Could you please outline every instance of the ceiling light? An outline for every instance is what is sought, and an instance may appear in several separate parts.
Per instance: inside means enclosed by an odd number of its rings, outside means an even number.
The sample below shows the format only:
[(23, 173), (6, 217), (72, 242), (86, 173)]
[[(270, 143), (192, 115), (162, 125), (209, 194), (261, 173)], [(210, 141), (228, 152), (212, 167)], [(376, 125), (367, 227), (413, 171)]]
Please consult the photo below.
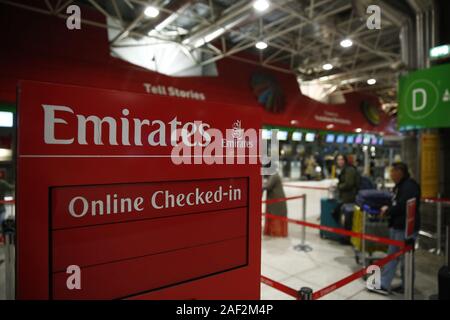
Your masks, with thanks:
[(155, 7), (153, 6), (149, 6), (145, 9), (144, 13), (147, 17), (152, 18), (154, 18), (158, 16), (159, 14), (159, 10)]
[(256, 0), (255, 2), (254, 0), (253, 6), (255, 10), (261, 12), (266, 11), (269, 7), (270, 6), (270, 2), (267, 0)]
[(367, 80), (367, 84), (370, 85), (375, 85), (377, 83), (376, 79), (372, 79), (374, 78)]
[(340, 44), (343, 48), (348, 48), (352, 46), (353, 45), (353, 41), (349, 39), (345, 39), (341, 41)]
[(267, 43), (263, 41), (260, 41), (256, 43), (255, 46), (257, 49), (262, 50), (266, 49), (268, 47)]
[(323, 68), (324, 70), (328, 71), (333, 69), (333, 65), (329, 63), (325, 64), (324, 63)]

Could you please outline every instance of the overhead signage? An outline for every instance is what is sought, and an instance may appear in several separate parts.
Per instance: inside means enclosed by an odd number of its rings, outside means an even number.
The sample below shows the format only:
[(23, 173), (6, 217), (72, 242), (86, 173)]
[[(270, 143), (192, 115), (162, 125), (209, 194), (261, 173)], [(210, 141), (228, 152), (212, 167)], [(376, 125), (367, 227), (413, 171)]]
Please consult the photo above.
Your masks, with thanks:
[(450, 127), (450, 64), (446, 64), (415, 72), (408, 75), (400, 79), (399, 90), (398, 94), (399, 98), (398, 125), (402, 129), (439, 128), (446, 127)]
[(192, 90), (185, 90), (172, 86), (167, 86), (159, 84), (155, 85), (150, 83), (143, 83), (144, 88), (146, 93), (151, 94), (158, 95), (188, 99), (198, 100), (203, 101), (207, 99), (205, 93)]

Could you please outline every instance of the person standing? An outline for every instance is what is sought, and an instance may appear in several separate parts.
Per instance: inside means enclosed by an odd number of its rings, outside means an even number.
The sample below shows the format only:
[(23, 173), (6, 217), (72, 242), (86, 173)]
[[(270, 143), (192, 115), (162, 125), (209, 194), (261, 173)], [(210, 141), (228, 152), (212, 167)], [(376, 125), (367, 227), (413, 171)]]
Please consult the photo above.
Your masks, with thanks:
[[(415, 180), (411, 178), (406, 164), (401, 162), (394, 163), (390, 171), (390, 175), (395, 184), (394, 191), (394, 196), (391, 205), (382, 207), (381, 214), (387, 216), (389, 220), (389, 233), (391, 239), (399, 241), (405, 241), (406, 229), (407, 203), (409, 199), (415, 199), (416, 203), (415, 222), (413, 238), (414, 241), (417, 237), (421, 222), (420, 212), (421, 190), (420, 186)], [(371, 289), (370, 291), (386, 295), (392, 292), (403, 293), (404, 289), (404, 255), (389, 262), (382, 271), (381, 276), (381, 288), (377, 289)], [(400, 286), (396, 288), (390, 287), (395, 276), (399, 260), (401, 264), (402, 278), (402, 282)], [(390, 245), (388, 249), (388, 255), (394, 254), (400, 250), (399, 247)], [(414, 273), (414, 261), (413, 263), (413, 275)]]
[[(266, 199), (269, 201), (273, 199), (281, 199), (285, 198), (285, 195), (280, 174), (279, 176), (278, 172), (274, 174), (269, 176), (267, 180), (264, 184), (263, 189), (267, 191)], [(288, 223), (277, 219), (273, 219), (266, 217), (265, 221), (264, 230), (264, 235), (270, 236), (281, 237), (287, 237), (288, 233)], [(279, 201), (281, 202), (268, 203), (266, 207), (266, 212), (270, 214), (286, 218), (287, 216), (287, 208), (286, 201)]]
[(4, 243), (3, 234), (3, 223), (5, 219), (6, 211), (5, 204), (3, 203), (6, 194), (14, 190), (14, 186), (10, 184), (3, 179), (0, 178), (0, 243)]
[(305, 159), (305, 175), (307, 179), (308, 180), (312, 180), (314, 179), (316, 175), (316, 171), (317, 163), (315, 158), (314, 155), (310, 155), (309, 157)]
[(360, 178), (359, 174), (357, 170), (354, 166), (350, 164), (347, 157), (342, 154), (338, 154), (335, 159), (336, 159), (336, 164), (340, 172), (338, 176), (338, 182), (337, 186), (338, 200), (339, 202), (333, 213), (333, 216), (336, 222), (340, 225), (341, 223), (341, 209), (344, 204), (348, 204), (355, 203), (356, 196), (358, 192), (360, 184)]

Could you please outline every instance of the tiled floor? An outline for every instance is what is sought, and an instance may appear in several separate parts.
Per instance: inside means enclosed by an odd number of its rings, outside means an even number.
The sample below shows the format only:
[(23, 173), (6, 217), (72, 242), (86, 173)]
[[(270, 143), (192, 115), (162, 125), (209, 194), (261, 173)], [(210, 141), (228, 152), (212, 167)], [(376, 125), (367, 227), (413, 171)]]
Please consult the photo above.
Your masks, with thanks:
[[(297, 290), (305, 286), (318, 290), (339, 280), (362, 268), (355, 261), (353, 247), (345, 246), (333, 241), (320, 239), (318, 230), (306, 228), (306, 242), (314, 249), (309, 253), (295, 251), (293, 247), (300, 242), (301, 226), (289, 224), (289, 238), (280, 238), (262, 237), (262, 262), (261, 273), (265, 276)], [(437, 293), (437, 271), (444, 262), (443, 258), (419, 249), (416, 253), (416, 282), (415, 299), (428, 299), (432, 295)], [(328, 299), (342, 300), (347, 299), (358, 300), (403, 299), (403, 295), (393, 295), (386, 297), (368, 292), (364, 281), (359, 279), (321, 298)], [(320, 215), (320, 198), (327, 196), (327, 192), (323, 191), (289, 188), (285, 188), (287, 197), (307, 193), (307, 220), (317, 223)], [(261, 284), (261, 299), (294, 299), (289, 296), (264, 284)], [(288, 209), (288, 217), (300, 219), (301, 215), (301, 200), (294, 200), (289, 202)], [(309, 182), (308, 185), (320, 186), (329, 185), (328, 181), (322, 182)], [(399, 283), (400, 278), (394, 279), (394, 284)], [(300, 185), (306, 185), (303, 181)]]

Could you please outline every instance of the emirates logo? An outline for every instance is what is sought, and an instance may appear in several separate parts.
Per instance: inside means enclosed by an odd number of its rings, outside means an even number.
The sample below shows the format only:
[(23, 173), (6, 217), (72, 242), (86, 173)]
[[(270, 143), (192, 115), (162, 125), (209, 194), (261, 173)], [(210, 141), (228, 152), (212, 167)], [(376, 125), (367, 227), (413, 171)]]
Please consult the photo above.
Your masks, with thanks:
[(233, 138), (238, 140), (242, 139), (242, 138), (244, 134), (244, 129), (242, 129), (241, 124), (241, 120), (238, 120), (234, 122), (232, 128), (232, 136)]

